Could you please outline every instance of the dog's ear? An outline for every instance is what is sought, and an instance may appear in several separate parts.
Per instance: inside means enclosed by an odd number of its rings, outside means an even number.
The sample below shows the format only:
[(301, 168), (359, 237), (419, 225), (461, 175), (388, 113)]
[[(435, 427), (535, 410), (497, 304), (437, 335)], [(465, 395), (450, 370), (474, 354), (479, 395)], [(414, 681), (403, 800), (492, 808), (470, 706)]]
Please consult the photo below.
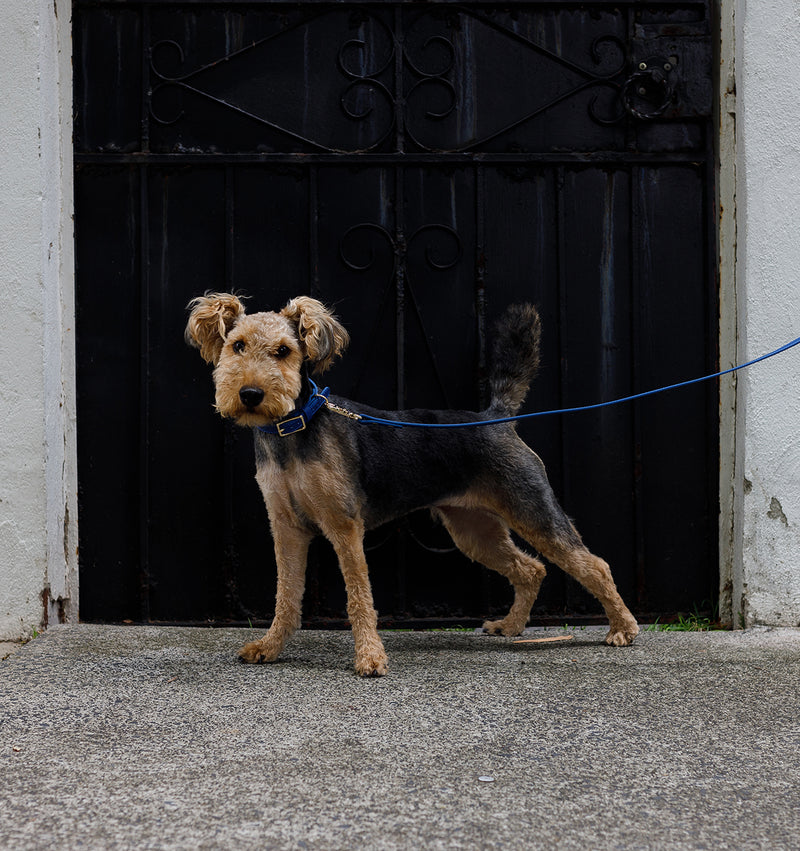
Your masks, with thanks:
[(191, 311), (185, 332), (186, 343), (199, 349), (204, 361), (217, 365), (224, 341), (234, 324), (245, 312), (244, 306), (236, 295), (225, 293), (208, 293), (194, 299), (186, 307)]
[(280, 313), (296, 325), (298, 337), (305, 350), (306, 357), (314, 366), (314, 373), (320, 373), (326, 370), (337, 356), (342, 353), (349, 343), (349, 334), (332, 313), (320, 302), (310, 297), (302, 296), (290, 300)]

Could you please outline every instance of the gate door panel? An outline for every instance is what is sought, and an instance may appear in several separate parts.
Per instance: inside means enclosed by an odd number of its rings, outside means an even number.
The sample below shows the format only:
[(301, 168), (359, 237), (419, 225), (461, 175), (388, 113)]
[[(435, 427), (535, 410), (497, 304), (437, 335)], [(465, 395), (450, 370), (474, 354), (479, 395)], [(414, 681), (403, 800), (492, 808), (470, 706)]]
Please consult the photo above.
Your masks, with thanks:
[[(261, 621), (271, 616), (276, 585), (267, 517), (253, 479), (252, 437), (215, 416), (210, 369), (183, 342), (186, 302), (208, 289), (235, 289), (251, 295), (251, 310), (280, 308), (292, 295), (310, 294), (334, 305), (352, 335), (351, 349), (326, 377), (334, 392), (385, 408), (425, 406), (479, 409), (487, 402), (487, 356), (494, 321), (510, 302), (535, 301), (544, 319), (543, 364), (525, 411), (578, 406), (632, 394), (715, 370), (717, 333), (710, 1), (543, 3), (237, 3), (76, 0), (74, 7), (81, 605), (84, 620)], [(608, 559), (623, 597), (642, 616), (710, 608), (717, 583), (717, 396), (711, 384), (630, 404), (524, 421), (518, 431), (545, 461), (554, 489), (591, 549)], [(501, 613), (511, 600), (507, 582), (463, 558), (425, 512), (369, 534), (367, 544), (377, 606), (385, 623), (471, 622)], [(304, 614), (308, 622), (333, 624), (345, 618), (343, 585), (331, 549), (321, 540), (311, 550)], [(602, 610), (578, 585), (552, 568), (534, 610), (535, 618), (596, 617)]]

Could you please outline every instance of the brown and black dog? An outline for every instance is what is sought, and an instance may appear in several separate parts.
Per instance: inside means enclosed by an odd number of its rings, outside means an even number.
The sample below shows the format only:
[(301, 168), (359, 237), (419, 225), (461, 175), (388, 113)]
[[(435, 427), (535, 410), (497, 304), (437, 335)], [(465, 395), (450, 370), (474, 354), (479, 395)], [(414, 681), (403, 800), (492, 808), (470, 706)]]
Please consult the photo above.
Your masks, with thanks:
[(346, 585), (348, 613), (355, 641), (355, 669), (362, 677), (387, 673), (387, 657), (379, 634), (363, 544), (364, 531), (426, 506), (441, 520), (462, 553), (507, 577), (516, 592), (510, 611), (502, 620), (484, 623), (486, 632), (511, 636), (523, 632), (546, 570), (542, 562), (513, 544), (510, 529), (530, 543), (541, 555), (573, 576), (601, 602), (611, 625), (605, 641), (614, 646), (628, 646), (640, 630), (619, 595), (607, 563), (590, 552), (554, 497), (541, 459), (519, 438), (512, 423), (453, 429), (394, 428), (357, 422), (359, 414), (409, 422), (458, 423), (512, 416), (519, 410), (538, 367), (540, 326), (537, 310), (528, 304), (510, 307), (496, 326), (491, 371), (492, 404), (482, 413), (425, 410), (379, 411), (349, 400), (321, 396), (305, 368), (322, 373), (347, 346), (348, 333), (331, 312), (317, 300), (302, 296), (291, 300), (281, 311), (247, 314), (239, 297), (212, 292), (191, 302), (186, 338), (214, 368), (217, 412), (254, 431), (257, 478), (269, 514), (279, 575), (274, 619), (266, 635), (240, 649), (240, 657), (249, 663), (274, 661), (300, 623), (308, 546), (314, 535), (324, 535), (334, 547)]

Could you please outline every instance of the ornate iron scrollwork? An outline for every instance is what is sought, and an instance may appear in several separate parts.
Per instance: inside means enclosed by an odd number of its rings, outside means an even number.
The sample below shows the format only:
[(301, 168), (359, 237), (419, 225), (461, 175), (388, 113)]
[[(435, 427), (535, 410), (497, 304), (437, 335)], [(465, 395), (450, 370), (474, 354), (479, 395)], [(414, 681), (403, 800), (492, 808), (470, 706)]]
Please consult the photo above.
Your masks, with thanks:
[(458, 262), (462, 255), (462, 246), (461, 239), (453, 228), (440, 224), (428, 224), (417, 229), (408, 240), (409, 252), (415, 240), (423, 234), (427, 237), (424, 248), (425, 259), (430, 268), (437, 271), (442, 271), (453, 268)]
[[(152, 45), (150, 53), (150, 68), (155, 78), (162, 81), (153, 87), (150, 94), (149, 107), (150, 116), (160, 125), (169, 125), (176, 123), (184, 114), (181, 99), (181, 76), (175, 73), (176, 69), (170, 69), (171, 62), (168, 54), (173, 53), (172, 61), (177, 56), (177, 67), (182, 66), (185, 60), (183, 48), (173, 40), (164, 40)], [(170, 93), (179, 105), (177, 109), (172, 108), (174, 114), (166, 115), (161, 111), (164, 107), (164, 102), (168, 100), (166, 93)]]
[(385, 227), (375, 223), (365, 222), (350, 227), (340, 239), (339, 250), (341, 260), (350, 270), (360, 272), (368, 271), (374, 265), (376, 254), (374, 235), (378, 236), (382, 242), (390, 247), (396, 259), (411, 253), (413, 244), (424, 234), (426, 238), (423, 248), (425, 260), (432, 270), (441, 271), (453, 268), (460, 260), (463, 249), (461, 240), (456, 231), (450, 226), (434, 223), (421, 226), (407, 238), (404, 249)]
[[(520, 27), (506, 12), (479, 7), (450, 9), (446, 15), (426, 9), (402, 23), (376, 11), (348, 12), (332, 7), (311, 16), (288, 20), (282, 28), (225, 55), (201, 62), (189, 60), (186, 47), (169, 38), (151, 44), (149, 110), (154, 121), (163, 126), (176, 125), (201, 98), (314, 149), (334, 153), (351, 153), (383, 150), (396, 129), (395, 150), (420, 150), (430, 152), (465, 152), (488, 147), (547, 112), (581, 96), (593, 124), (610, 127), (630, 117), (649, 121), (665, 113), (675, 99), (675, 57), (651, 56), (627, 72), (630, 53), (638, 49), (623, 38), (620, 20), (611, 15), (593, 41), (564, 50)], [(268, 64), (284, 51), (310, 76), (318, 75), (322, 85), (307, 90), (307, 100), (301, 104), (285, 97)], [(502, 109), (481, 108), (487, 97), (486, 80), (526, 80), (517, 97), (506, 97)], [(500, 58), (490, 68), (479, 61), (484, 44), (492, 47)], [(299, 48), (310, 39), (319, 49), (307, 55)], [(338, 119), (331, 105), (331, 95), (338, 100)], [(334, 33), (334, 39), (325, 41), (326, 27)], [(304, 67), (312, 59), (322, 67)]]
[[(546, 47), (526, 33), (515, 29), (510, 22), (490, 11), (460, 8), (443, 17), (430, 11), (418, 16), (407, 34), (403, 47), (404, 66), (417, 81), (410, 86), (406, 99), (405, 129), (407, 138), (423, 150), (457, 152), (473, 150), (521, 127), (537, 117), (584, 92), (590, 92), (587, 109), (590, 120), (605, 127), (617, 124), (627, 115), (620, 102), (628, 54), (627, 44), (618, 34), (608, 33), (597, 36), (589, 43), (586, 59), (568, 58), (559, 51)], [(516, 110), (508, 110), (495, 127), (482, 121), (465, 89), (479, 85), (470, 56), (476, 53), (476, 41), (503, 38), (519, 56), (528, 58), (532, 67), (542, 70), (542, 79), (548, 81), (548, 87), (528, 89), (526, 98), (520, 97)], [(446, 33), (428, 34), (436, 27)], [(470, 32), (466, 38), (455, 37), (462, 32)], [(554, 77), (551, 70), (560, 70)], [(434, 122), (441, 128), (434, 131)]]
[[(316, 150), (334, 153), (362, 152), (376, 149), (389, 137), (395, 125), (395, 96), (379, 77), (391, 78), (391, 66), (396, 52), (393, 32), (380, 17), (366, 12), (354, 15), (332, 7), (312, 16), (288, 21), (284, 27), (229, 53), (199, 62), (187, 62), (187, 50), (175, 40), (165, 39), (153, 43), (150, 48), (150, 73), (149, 112), (155, 122), (163, 126), (174, 125), (186, 117), (184, 102), (187, 94), (214, 104)], [(338, 47), (333, 43), (326, 47), (323, 59), (332, 73), (326, 73), (326, 92), (338, 94), (338, 102), (345, 121), (336, 123), (330, 110), (325, 113), (330, 125), (326, 128), (325, 120), (309, 121), (319, 111), (314, 104), (300, 104), (285, 97), (279, 86), (273, 85), (267, 65), (285, 46), (287, 39), (314, 38), (322, 44), (326, 26), (333, 26), (341, 33), (355, 31), (356, 37), (344, 39)], [(308, 58), (298, 49), (294, 54), (300, 71)], [(323, 113), (327, 108), (328, 101), (320, 103)], [(232, 70), (238, 67), (238, 78)]]
[[(406, 238), (402, 233), (392, 234), (383, 226), (372, 222), (362, 222), (347, 229), (342, 236), (339, 245), (339, 257), (347, 268), (358, 273), (372, 272), (371, 281), (377, 276), (383, 285), (382, 310), (390, 302), (393, 290), (396, 295), (398, 314), (413, 316), (419, 325), (430, 362), (430, 367), (444, 399), (444, 407), (450, 407), (445, 383), (442, 379), (435, 354), (430, 346), (431, 335), (426, 328), (414, 284), (416, 273), (426, 265), (434, 272), (444, 272), (457, 266), (463, 255), (463, 245), (460, 236), (451, 226), (437, 223), (421, 225)], [(396, 291), (397, 273), (402, 268), (403, 285)], [(373, 337), (369, 345), (377, 343)]]
[[(391, 33), (387, 33), (386, 55), (370, 67), (369, 59), (375, 59), (370, 54), (369, 44), (363, 39), (350, 39), (343, 44), (338, 52), (337, 63), (340, 71), (352, 81), (344, 89), (340, 101), (341, 107), (345, 115), (353, 121), (366, 121), (375, 112), (376, 94), (384, 101), (389, 119), (384, 131), (377, 140), (371, 142), (367, 149), (371, 150), (379, 146), (388, 136), (394, 125), (393, 113), (394, 101), (392, 93), (378, 79), (389, 67), (394, 57), (394, 48)], [(384, 26), (376, 18), (376, 25)]]
[(374, 265), (376, 252), (373, 235), (378, 235), (381, 241), (389, 246), (396, 257), (397, 247), (395, 240), (385, 227), (375, 223), (365, 222), (350, 227), (342, 236), (339, 245), (340, 259), (350, 271), (363, 272), (368, 271)]

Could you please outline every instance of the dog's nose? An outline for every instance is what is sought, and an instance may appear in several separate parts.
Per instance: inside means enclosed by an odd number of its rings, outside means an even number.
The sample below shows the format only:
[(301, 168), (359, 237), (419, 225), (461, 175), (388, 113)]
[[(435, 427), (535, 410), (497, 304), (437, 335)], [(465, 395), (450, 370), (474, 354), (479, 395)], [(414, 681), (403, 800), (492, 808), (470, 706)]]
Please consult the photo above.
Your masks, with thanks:
[(240, 399), (244, 405), (251, 409), (254, 408), (260, 404), (264, 397), (264, 391), (258, 387), (247, 386), (240, 388), (239, 395)]

